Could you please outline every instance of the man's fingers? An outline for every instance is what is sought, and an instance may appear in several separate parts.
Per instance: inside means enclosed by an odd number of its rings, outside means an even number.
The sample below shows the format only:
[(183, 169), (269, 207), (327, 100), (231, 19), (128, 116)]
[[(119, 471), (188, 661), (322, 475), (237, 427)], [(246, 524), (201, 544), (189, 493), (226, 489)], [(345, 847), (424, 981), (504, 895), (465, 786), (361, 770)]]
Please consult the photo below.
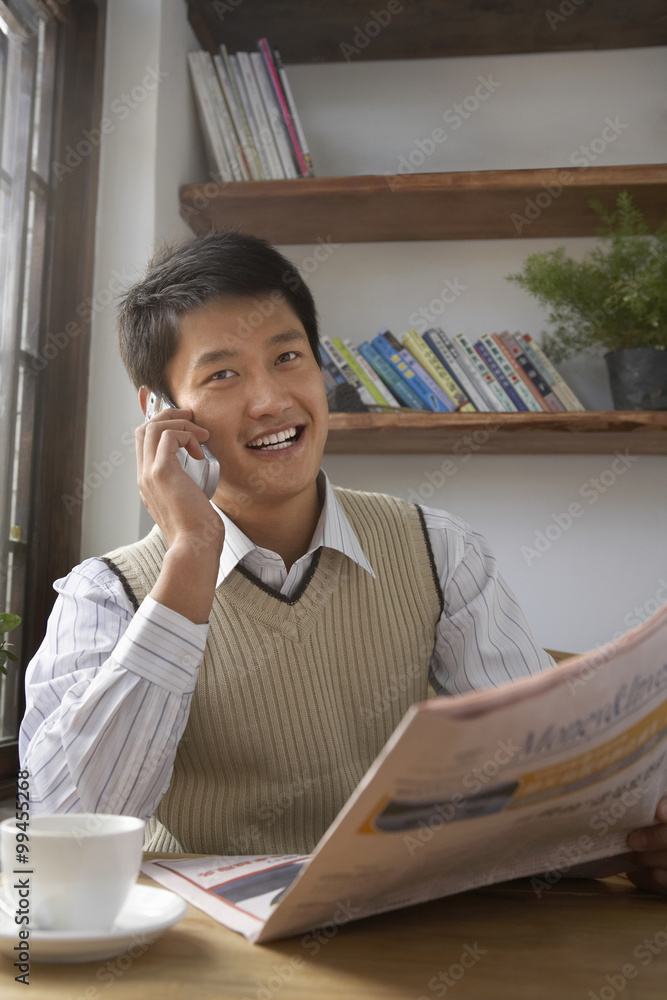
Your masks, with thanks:
[(166, 407), (153, 415), (147, 423), (165, 420), (182, 419), (191, 420), (194, 412), (190, 409), (170, 407)]
[[(200, 447), (200, 442), (206, 440), (209, 436), (209, 432), (190, 421), (182, 419), (172, 420), (168, 422), (158, 420), (163, 414), (159, 414), (144, 425), (143, 448), (143, 462), (154, 462), (156, 458), (162, 439), (166, 439), (169, 454), (175, 452), (178, 447), (185, 447), (195, 458), (203, 458), (203, 453)], [(176, 439), (176, 447), (173, 446)]]
[(183, 416), (173, 417), (164, 414), (172, 414), (176, 411), (170, 410), (157, 415), (147, 422), (145, 422), (142, 426), (147, 436), (158, 436), (167, 430), (178, 429), (187, 429), (201, 437), (205, 438), (209, 436), (209, 431)]
[(135, 444), (137, 460), (137, 473), (139, 480), (142, 474), (143, 462), (144, 442), (146, 425), (143, 424), (135, 429)]
[(646, 891), (667, 895), (667, 799), (663, 798), (659, 803), (656, 812), (656, 824), (632, 831), (626, 840), (633, 853), (635, 862), (641, 867), (641, 871), (628, 872), (628, 877), (635, 886)]
[(180, 448), (184, 448), (195, 458), (203, 458), (204, 454), (199, 442), (189, 429), (169, 428), (161, 433), (160, 437), (156, 441), (156, 445), (152, 460), (152, 465), (155, 471), (159, 471), (176, 453)]
[(641, 828), (630, 833), (627, 842), (629, 847), (635, 852), (656, 851), (667, 850), (667, 824), (661, 823), (648, 827)]

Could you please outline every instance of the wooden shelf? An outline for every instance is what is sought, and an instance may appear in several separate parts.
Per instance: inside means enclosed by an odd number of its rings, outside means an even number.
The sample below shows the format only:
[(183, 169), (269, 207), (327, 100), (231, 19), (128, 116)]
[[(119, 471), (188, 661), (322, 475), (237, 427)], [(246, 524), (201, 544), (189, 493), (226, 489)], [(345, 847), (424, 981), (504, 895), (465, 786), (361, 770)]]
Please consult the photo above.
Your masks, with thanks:
[[(600, 221), (588, 204), (591, 198), (602, 198), (610, 207), (621, 190), (629, 191), (652, 225), (658, 225), (667, 214), (667, 164), (416, 174), (400, 177), (398, 185), (391, 187), (386, 176), (331, 177), (216, 184), (187, 184), (180, 188), (181, 214), (196, 234), (234, 226), (277, 244), (310, 244), (320, 239), (338, 242), (566, 237), (595, 235)], [(526, 210), (529, 199), (535, 208)]]
[[(196, 234), (233, 228), (255, 234), (274, 244), (311, 244), (319, 240), (335, 243), (470, 239), (561, 238), (596, 235), (599, 222), (588, 201), (598, 197), (610, 206), (622, 190), (629, 191), (651, 225), (657, 226), (667, 214), (667, 164), (533, 169), (380, 176), (332, 177), (274, 181), (188, 184), (180, 188), (180, 213)], [(405, 3), (379, 31), (368, 32), (366, 44), (357, 44), (374, 12), (365, 0), (235, 0), (222, 4), (209, 0), (187, 0), (189, 20), (201, 45), (213, 54), (223, 42), (230, 51), (255, 50), (259, 34), (267, 36), (287, 64), (625, 48), (667, 44), (667, 10), (663, 0), (608, 0), (603, 4), (577, 5), (568, 16), (553, 4), (551, 23), (544, 7), (527, 0), (491, 4), (486, 0), (437, 0)], [(445, 414), (406, 410), (388, 414), (330, 414), (327, 454), (611, 454), (628, 449), (631, 454), (667, 454), (667, 412), (503, 413)]]
[[(187, 0), (190, 22), (201, 45), (213, 53), (222, 42), (232, 51), (255, 49), (259, 34), (267, 36), (287, 64), (351, 61), (625, 48), (667, 44), (667, 11), (663, 0), (606, 0), (598, 4), (570, 4), (571, 14), (559, 15), (560, 2), (537, 4), (532, 0), (507, 0), (490, 4), (487, 0), (403, 0), (400, 11), (378, 30), (365, 31), (365, 26), (373, 20), (372, 11), (386, 11), (387, 3), (370, 4), (365, 0), (242, 0), (216, 4), (214, 0)], [(549, 8), (557, 20), (547, 18)], [(343, 48), (354, 44), (356, 51)]]
[(325, 453), (330, 454), (497, 454), (610, 454), (627, 449), (631, 455), (667, 454), (667, 411), (596, 411), (561, 413), (481, 413), (447, 414), (422, 411), (403, 411), (395, 413), (330, 413), (329, 432)]

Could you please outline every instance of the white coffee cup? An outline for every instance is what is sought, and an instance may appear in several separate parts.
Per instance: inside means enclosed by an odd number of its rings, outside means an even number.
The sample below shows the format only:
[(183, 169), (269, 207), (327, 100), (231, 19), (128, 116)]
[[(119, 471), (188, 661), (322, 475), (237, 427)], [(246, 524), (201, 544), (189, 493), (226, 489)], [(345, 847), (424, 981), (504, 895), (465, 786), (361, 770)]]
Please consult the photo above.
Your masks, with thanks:
[(17, 915), (17, 926), (63, 931), (102, 931), (110, 929), (136, 881), (141, 862), (145, 822), (135, 817), (86, 813), (34, 816), (26, 823), (11, 818), (0, 823), (0, 846), (4, 897)]

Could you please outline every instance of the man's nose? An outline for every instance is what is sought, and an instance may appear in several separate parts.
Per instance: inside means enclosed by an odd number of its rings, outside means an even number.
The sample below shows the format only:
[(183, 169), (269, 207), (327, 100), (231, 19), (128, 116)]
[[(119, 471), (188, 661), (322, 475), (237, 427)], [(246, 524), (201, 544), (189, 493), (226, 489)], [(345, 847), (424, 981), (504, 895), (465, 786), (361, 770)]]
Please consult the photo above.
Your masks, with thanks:
[(281, 412), (290, 407), (292, 400), (292, 394), (276, 375), (271, 372), (263, 371), (255, 374), (248, 384), (248, 399), (247, 406), (249, 414), (254, 417), (258, 417), (265, 413), (274, 413)]

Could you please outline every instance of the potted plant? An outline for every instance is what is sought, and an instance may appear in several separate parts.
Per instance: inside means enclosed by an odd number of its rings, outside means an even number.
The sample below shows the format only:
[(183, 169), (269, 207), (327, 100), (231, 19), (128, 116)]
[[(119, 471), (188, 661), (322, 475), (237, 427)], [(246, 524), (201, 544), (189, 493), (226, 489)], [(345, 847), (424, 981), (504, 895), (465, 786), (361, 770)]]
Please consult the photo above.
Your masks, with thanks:
[(7, 673), (6, 665), (7, 661), (18, 662), (18, 657), (6, 647), (12, 644), (6, 643), (5, 634), (20, 626), (21, 618), (16, 615), (8, 613), (0, 613), (0, 672), (6, 675)]
[(523, 271), (507, 277), (535, 296), (548, 310), (552, 330), (544, 335), (543, 348), (553, 361), (559, 362), (581, 351), (604, 350), (615, 408), (631, 410), (667, 410), (667, 219), (652, 232), (644, 215), (635, 205), (627, 191), (618, 195), (615, 209), (609, 212), (598, 199), (589, 203), (602, 222), (598, 232), (601, 242), (579, 262), (566, 255), (564, 248), (530, 255), (525, 261)]

